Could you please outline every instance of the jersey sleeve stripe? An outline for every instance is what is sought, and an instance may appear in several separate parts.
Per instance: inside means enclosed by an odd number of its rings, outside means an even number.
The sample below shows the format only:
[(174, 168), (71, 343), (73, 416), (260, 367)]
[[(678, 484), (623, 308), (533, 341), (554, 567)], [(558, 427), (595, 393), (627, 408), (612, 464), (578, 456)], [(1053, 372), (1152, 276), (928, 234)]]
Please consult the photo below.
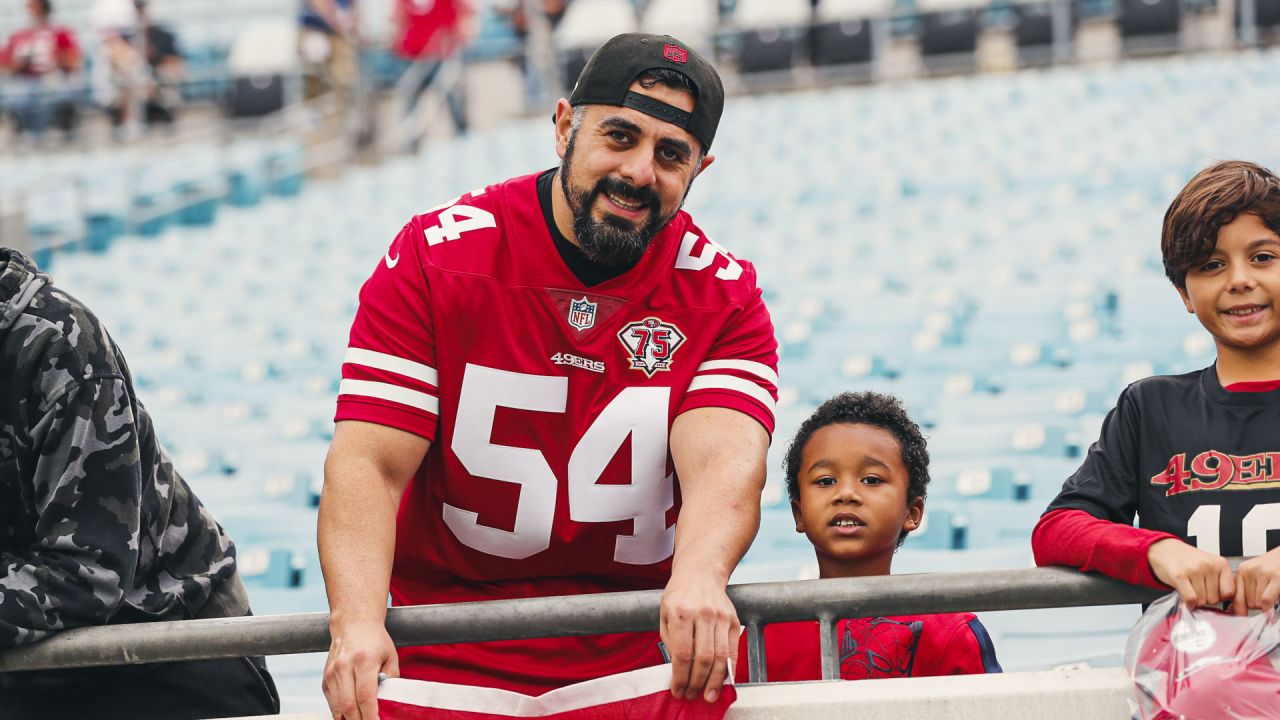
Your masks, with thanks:
[(697, 369), (697, 373), (713, 370), (735, 370), (748, 373), (767, 381), (776, 387), (780, 381), (776, 372), (767, 365), (753, 361), (729, 359), (731, 360), (713, 360), (702, 363)]
[(339, 396), (346, 395), (361, 396), (382, 399), (422, 410), (434, 414), (439, 414), (439, 401), (437, 397), (421, 392), (408, 389), (387, 383), (348, 379), (343, 379), (340, 384), (338, 392)]
[(747, 396), (762, 404), (770, 413), (774, 415), (775, 401), (767, 391), (754, 383), (734, 376), (713, 374), (696, 376), (688, 388), (688, 392), (713, 389), (733, 391)]
[(391, 372), (434, 386), (438, 386), (438, 375), (437, 370), (429, 366), (392, 355), (355, 347), (349, 347), (344, 359), (344, 363), (356, 364)]

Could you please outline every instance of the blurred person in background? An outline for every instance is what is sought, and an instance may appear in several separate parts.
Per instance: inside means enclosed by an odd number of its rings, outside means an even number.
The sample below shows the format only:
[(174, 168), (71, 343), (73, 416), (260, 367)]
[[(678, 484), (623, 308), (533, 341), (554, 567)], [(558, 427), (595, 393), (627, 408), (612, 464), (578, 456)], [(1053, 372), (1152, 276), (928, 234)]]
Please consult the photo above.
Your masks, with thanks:
[(11, 75), (5, 91), (5, 104), (11, 108), (18, 131), (26, 133), (33, 142), (39, 142), (51, 123), (60, 128), (69, 139), (74, 129), (76, 118), (74, 94), (81, 86), (82, 54), (72, 29), (54, 24), (51, 20), (53, 9), (51, 0), (27, 0), (26, 7), (31, 19), (31, 26), (13, 34), (0, 52), (4, 67)]
[(354, 84), (357, 70), (357, 13), (356, 0), (303, 0), (299, 18), (299, 50), (303, 69), (305, 98), (312, 99), (331, 92), (337, 95), (337, 104), (344, 106)]
[[(507, 18), (518, 38), (523, 42), (529, 34), (529, 19), (525, 9), (525, 0), (499, 0), (495, 4), (495, 10)], [(569, 0), (537, 0), (552, 30), (557, 26), (567, 10)]]
[[(397, 56), (415, 62), (405, 71), (421, 76), (410, 88), (405, 108), (406, 114), (412, 113), (422, 99), (422, 95), (437, 77), (448, 59), (463, 49), (471, 35), (473, 12), (469, 0), (398, 0), (395, 15), (397, 34), (393, 49)], [(460, 76), (445, 92), (446, 100), (457, 134), (464, 135), (468, 126), (466, 114), (464, 78)]]
[[(520, 43), (521, 52), (515, 59), (524, 78), (526, 103), (536, 103), (542, 92), (543, 81), (535, 70), (535, 65), (529, 61), (529, 43), (530, 23), (525, 8), (525, 0), (496, 0), (494, 10), (506, 18)], [(550, 32), (553, 33), (567, 11), (569, 0), (535, 0), (540, 5)]]
[[(306, 142), (309, 149), (326, 148), (343, 141), (355, 125), (353, 115), (359, 70), (359, 37), (358, 6), (356, 0), (302, 0), (299, 17), (298, 51), (302, 70), (304, 100), (323, 99), (316, 110), (319, 120), (308, 132)], [(340, 167), (334, 163), (323, 163), (312, 167), (311, 174), (316, 177), (332, 177)], [(321, 152), (320, 157), (335, 157), (326, 152)]]
[[(249, 601), (238, 572), (234, 544), (175, 469), (157, 437), (151, 417), (136, 396), (126, 361), (96, 316), (17, 251), (0, 246), (0, 651), (36, 643), (75, 627), (249, 615)], [(174, 720), (278, 713), (279, 697), (262, 657), (0, 673), (0, 720), (127, 719)]]
[(128, 110), (132, 87), (142, 87), (147, 81), (146, 62), (126, 38), (135, 32), (138, 21), (138, 14), (133, 0), (94, 0), (90, 13), (94, 43), (90, 46), (91, 62), (91, 86), (95, 104), (105, 110), (113, 122), (113, 136), (118, 140), (132, 140), (140, 136), (142, 128), (140, 110), (136, 116)]
[(179, 87), (185, 68), (175, 34), (167, 28), (153, 23), (149, 14), (147, 0), (135, 0), (136, 16), (136, 28), (114, 37), (110, 43), (112, 61), (119, 64), (122, 76), (137, 77), (137, 83), (123, 87), (114, 104), (108, 108), (114, 125), (118, 127), (130, 120), (129, 114), (136, 105), (147, 125), (161, 123), (172, 126), (177, 108), (182, 104)]

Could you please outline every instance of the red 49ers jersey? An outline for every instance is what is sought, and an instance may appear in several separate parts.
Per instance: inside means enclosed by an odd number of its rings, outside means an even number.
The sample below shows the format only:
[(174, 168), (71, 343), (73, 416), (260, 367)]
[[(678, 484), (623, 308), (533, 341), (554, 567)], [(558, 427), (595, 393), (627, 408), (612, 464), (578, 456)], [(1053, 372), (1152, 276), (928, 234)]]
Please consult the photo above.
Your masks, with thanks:
[[(391, 594), (395, 604), (417, 604), (659, 588), (668, 580), (680, 494), (667, 444), (672, 420), (685, 410), (713, 406), (743, 411), (772, 432), (776, 385), (776, 342), (752, 267), (712, 241), (681, 210), (659, 234), (635, 268), (608, 281), (586, 289), (561, 260), (542, 216), (533, 175), (475, 191), (409, 221), (363, 288), (343, 370), (336, 419), (381, 423), (429, 438), (433, 445), (400, 504)], [(401, 671), (408, 677), (498, 687), (529, 693), (660, 662), (653, 632), (571, 640), (506, 642), (401, 649)]]

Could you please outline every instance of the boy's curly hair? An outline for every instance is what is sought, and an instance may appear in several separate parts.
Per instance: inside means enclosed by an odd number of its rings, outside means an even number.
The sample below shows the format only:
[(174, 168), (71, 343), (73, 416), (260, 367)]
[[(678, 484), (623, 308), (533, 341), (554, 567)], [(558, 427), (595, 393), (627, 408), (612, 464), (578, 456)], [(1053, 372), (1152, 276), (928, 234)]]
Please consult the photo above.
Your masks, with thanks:
[(1273, 232), (1280, 233), (1280, 179), (1271, 171), (1254, 163), (1242, 161), (1223, 161), (1210, 166), (1196, 174), (1173, 200), (1164, 217), (1161, 240), (1161, 248), (1166, 276), (1177, 288), (1185, 290), (1188, 271), (1208, 261), (1215, 249), (1220, 228), (1244, 213), (1256, 214)]
[[(883, 429), (893, 435), (900, 447), (902, 461), (908, 472), (907, 502), (926, 499), (929, 481), (929, 457), (926, 441), (918, 425), (912, 421), (900, 401), (895, 397), (874, 392), (840, 393), (823, 403), (812, 415), (801, 424), (789, 446), (784, 461), (784, 468), (788, 497), (794, 502), (799, 500), (799, 476), (802, 451), (813, 434), (821, 428), (837, 423), (862, 424)], [(899, 538), (899, 546), (908, 534), (904, 531)]]

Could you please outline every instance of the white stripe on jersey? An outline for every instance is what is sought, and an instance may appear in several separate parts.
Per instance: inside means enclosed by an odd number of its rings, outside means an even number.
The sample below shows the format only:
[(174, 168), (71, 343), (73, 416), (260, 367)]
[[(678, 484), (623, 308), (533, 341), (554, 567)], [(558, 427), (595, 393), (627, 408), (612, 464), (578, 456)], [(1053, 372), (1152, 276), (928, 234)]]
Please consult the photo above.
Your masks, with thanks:
[[(434, 717), (433, 711), (462, 711), (492, 718), (531, 718), (568, 713), (583, 716), (594, 708), (600, 716), (617, 717), (623, 715), (609, 710), (625, 709), (627, 703), (670, 691), (671, 672), (668, 665), (657, 665), (584, 681), (532, 697), (496, 688), (449, 684), (431, 681), (390, 678), (379, 684), (377, 699), (404, 704), (422, 710), (422, 717)], [(411, 710), (406, 710), (406, 717), (416, 717)], [(675, 717), (676, 713), (664, 714), (659, 717)]]
[(391, 372), (434, 386), (438, 386), (438, 374), (436, 369), (423, 364), (408, 360), (392, 355), (354, 347), (349, 347), (343, 362), (360, 365)]
[(438, 415), (439, 409), (439, 401), (437, 397), (428, 394), (382, 382), (343, 379), (340, 384), (338, 394), (369, 397), (387, 400)]
[(774, 414), (775, 402), (767, 391), (755, 383), (734, 376), (713, 374), (713, 375), (697, 375), (688, 387), (688, 392), (706, 389), (714, 389), (727, 390), (746, 395), (756, 400), (765, 406), (771, 414)]
[(695, 372), (699, 373), (710, 370), (736, 370), (754, 375), (769, 382), (777, 388), (779, 381), (777, 373), (767, 365), (753, 361), (741, 360), (713, 360), (702, 363)]

